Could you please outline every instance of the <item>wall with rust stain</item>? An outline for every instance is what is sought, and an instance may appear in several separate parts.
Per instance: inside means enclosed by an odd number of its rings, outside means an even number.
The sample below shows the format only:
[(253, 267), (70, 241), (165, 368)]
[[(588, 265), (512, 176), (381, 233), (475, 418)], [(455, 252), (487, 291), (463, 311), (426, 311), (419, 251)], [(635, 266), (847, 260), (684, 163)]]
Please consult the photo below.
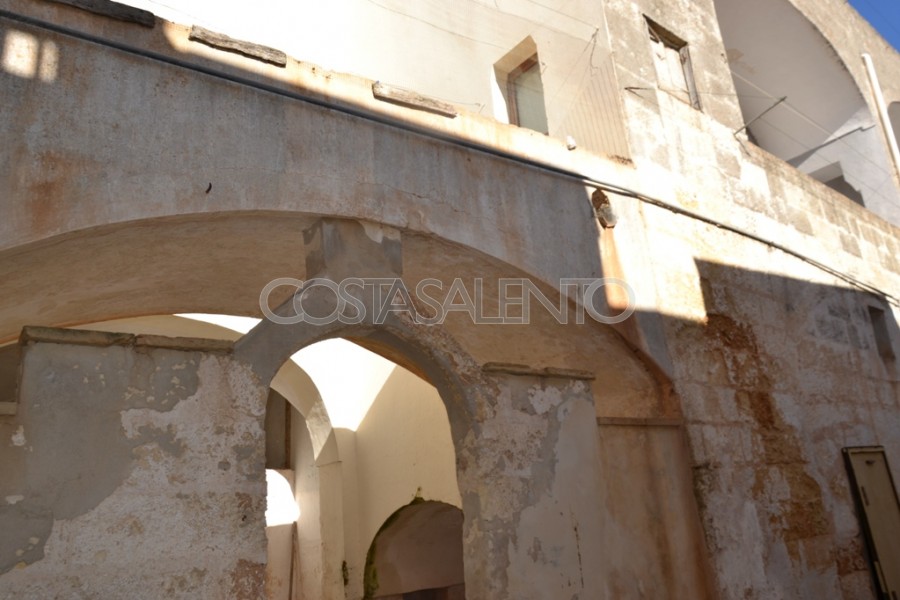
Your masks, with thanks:
[[(637, 170), (656, 175), (655, 195), (724, 227), (616, 196), (611, 199), (619, 217), (616, 229), (601, 233), (605, 247), (616, 247), (621, 275), (634, 286), (638, 297), (653, 299), (644, 319), (660, 329), (643, 328), (662, 340), (674, 395), (685, 425), (693, 491), (701, 514), (714, 594), (727, 598), (817, 597), (872, 598), (872, 580), (840, 450), (846, 446), (883, 445), (896, 475), (900, 457), (900, 428), (897, 359), (879, 354), (868, 307), (883, 309), (892, 346), (900, 349), (897, 300), (900, 238), (897, 228), (733, 133), (743, 124), (711, 1), (685, 4), (652, 1), (608, 2), (611, 27), (621, 33), (621, 47), (646, 48), (644, 14), (688, 40), (704, 110), (696, 110), (658, 90), (649, 51), (623, 52), (616, 58), (622, 84), (636, 89), (623, 94)], [(799, 1), (791, 3), (827, 36), (874, 114), (869, 85), (857, 52), (872, 51), (888, 98), (895, 98), (900, 61), (845, 4)], [(647, 445), (654, 427), (641, 434), (632, 426), (630, 452)], [(835, 273), (847, 274), (861, 283), (854, 285)], [(889, 172), (883, 184), (894, 183)]]

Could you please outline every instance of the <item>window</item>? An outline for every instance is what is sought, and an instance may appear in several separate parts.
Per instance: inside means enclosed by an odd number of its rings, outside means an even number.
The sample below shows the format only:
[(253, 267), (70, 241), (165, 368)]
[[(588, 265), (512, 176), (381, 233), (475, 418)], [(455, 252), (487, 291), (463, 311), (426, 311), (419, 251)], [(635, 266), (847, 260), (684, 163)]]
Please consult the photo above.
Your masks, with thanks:
[(885, 362), (894, 361), (895, 356), (891, 342), (887, 319), (884, 310), (873, 306), (869, 306), (868, 310), (878, 353)]
[(534, 41), (528, 37), (494, 65), (497, 86), (502, 97), (502, 106), (498, 106), (497, 117), (513, 124), (547, 134), (549, 130), (545, 107), (540, 63)]
[(512, 72), (508, 76), (507, 102), (510, 122), (543, 133), (548, 133), (547, 119), (545, 110), (539, 60), (536, 54), (520, 65)]
[(888, 113), (892, 131), (896, 140), (900, 143), (900, 102), (892, 102), (888, 108)]
[(647, 20), (654, 62), (657, 74), (659, 88), (678, 98), (697, 109), (701, 108), (693, 77), (691, 64), (687, 43), (682, 40), (649, 19)]

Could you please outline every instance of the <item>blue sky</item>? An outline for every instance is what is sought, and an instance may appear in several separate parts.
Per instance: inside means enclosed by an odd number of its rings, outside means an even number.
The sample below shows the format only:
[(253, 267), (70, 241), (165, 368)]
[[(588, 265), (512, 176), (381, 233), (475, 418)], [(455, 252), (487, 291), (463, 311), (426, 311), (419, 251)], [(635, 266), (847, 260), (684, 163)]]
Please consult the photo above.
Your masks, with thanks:
[(900, 0), (849, 0), (850, 4), (878, 30), (885, 39), (900, 51)]

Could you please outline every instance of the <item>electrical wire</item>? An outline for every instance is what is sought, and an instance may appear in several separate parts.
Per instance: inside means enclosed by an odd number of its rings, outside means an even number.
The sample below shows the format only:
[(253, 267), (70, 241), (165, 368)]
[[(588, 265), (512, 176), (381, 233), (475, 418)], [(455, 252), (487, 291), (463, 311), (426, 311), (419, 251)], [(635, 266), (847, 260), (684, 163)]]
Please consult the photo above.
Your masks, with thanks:
[[(802, 119), (827, 136), (835, 135), (835, 131), (830, 130), (824, 126), (795, 106), (791, 102), (786, 100), (782, 104)], [(760, 87), (760, 86), (737, 73), (732, 70), (732, 75), (763, 94), (767, 99), (774, 100), (779, 100), (779, 97)], [(882, 170), (877, 163), (872, 162), (869, 158), (851, 146), (848, 146), (849, 149), (859, 155), (873, 166)], [(802, 143), (779, 129), (779, 131), (794, 141), (806, 151), (811, 150)], [(765, 122), (777, 130), (778, 128), (768, 121)]]
[(624, 186), (595, 179), (573, 171), (540, 161), (516, 155), (506, 151), (365, 110), (344, 105), (339, 105), (313, 96), (246, 78), (152, 51), (135, 47), (41, 20), (0, 9), (0, 18), (6, 19), (97, 45), (114, 49), (127, 54), (156, 61), (214, 78), (305, 103), (331, 112), (343, 114), (383, 125), (419, 136), (437, 140), (532, 168), (583, 184), (588, 187), (635, 199), (643, 202), (761, 243), (801, 260), (856, 288), (875, 295), (896, 306), (900, 306), (900, 299), (854, 277), (831, 267), (800, 252), (741, 228), (724, 223)]
[(407, 12), (404, 12), (384, 5), (374, 0), (365, 0), (369, 3), (383, 10), (394, 13), (406, 18), (416, 21), (433, 28), (476, 43), (500, 49), (505, 49), (505, 47), (495, 43), (482, 40), (461, 34), (451, 29), (439, 25), (433, 22), (411, 15)]
[[(766, 95), (740, 94), (733, 92), (722, 92), (696, 91), (697, 95), (716, 96), (722, 96), (742, 98), (767, 99), (773, 99), (772, 96)], [(643, 86), (626, 86), (622, 89), (633, 92), (636, 91), (654, 91), (658, 90), (676, 94), (681, 93), (685, 93), (684, 89), (669, 88), (660, 86), (651, 87)]]
[[(574, 0), (570, 0), (560, 9), (555, 9), (535, 0), (524, 0), (534, 5), (539, 6), (544, 9), (558, 14), (563, 17), (582, 24), (592, 28), (596, 28), (596, 24), (586, 21), (568, 13), (564, 12)], [(500, 10), (501, 13), (513, 15), (511, 13)]]
[[(565, 5), (559, 9), (555, 9), (534, 0), (524, 0), (549, 11), (553, 12), (573, 22), (584, 25), (592, 30), (597, 29), (597, 24), (586, 21), (568, 13), (564, 12), (575, 0), (568, 0)], [(492, 3), (495, 10), (500, 13), (518, 19), (523, 19), (521, 15), (501, 9), (496, 0), (493, 0)], [(567, 36), (574, 37), (572, 33), (563, 31), (559, 29), (549, 26), (545, 23), (542, 23), (538, 26)], [(485, 1), (479, 0), (469, 0), (472, 2), (484, 6), (489, 6)]]

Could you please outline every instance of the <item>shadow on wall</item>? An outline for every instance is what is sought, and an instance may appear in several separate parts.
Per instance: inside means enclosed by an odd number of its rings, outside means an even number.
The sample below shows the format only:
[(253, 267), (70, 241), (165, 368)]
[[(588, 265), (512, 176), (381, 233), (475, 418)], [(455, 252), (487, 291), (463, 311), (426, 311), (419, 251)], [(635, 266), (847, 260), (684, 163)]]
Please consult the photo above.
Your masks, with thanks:
[[(900, 332), (889, 306), (881, 298), (852, 289), (794, 279), (703, 261), (696, 262), (708, 318), (702, 324), (662, 316), (674, 356), (683, 410), (691, 444), (694, 487), (706, 526), (708, 548), (730, 548), (736, 540), (762, 540), (766, 548), (782, 547), (794, 573), (787, 580), (774, 562), (762, 562), (766, 552), (753, 553), (748, 562), (783, 589), (805, 584), (800, 574), (810, 567), (837, 577), (868, 576), (857, 523), (842, 517), (851, 513), (853, 504), (841, 457), (842, 447), (886, 445), (889, 457), (898, 457), (897, 366), (896, 345)], [(443, 503), (415, 501), (387, 520), (370, 548), (366, 577), (371, 597), (421, 598), (425, 590), (450, 589), (461, 584), (462, 516), (458, 509)], [(752, 507), (753, 520), (732, 518), (736, 514), (744, 514)], [(797, 588), (790, 595), (806, 597), (809, 590)], [(61, 455), (80, 455), (72, 448)], [(812, 555), (820, 562), (806, 566)], [(284, 446), (272, 446), (272, 456)], [(82, 483), (97, 488), (87, 477)]]
[[(870, 580), (858, 522), (842, 517), (853, 513), (853, 500), (842, 458), (842, 447), (884, 445), (896, 468), (900, 453), (897, 346), (900, 334), (890, 305), (881, 297), (860, 290), (815, 283), (696, 260), (707, 315), (705, 323), (697, 324), (682, 320), (666, 319), (670, 349), (679, 358), (676, 369), (692, 458), (693, 480), (709, 548), (728, 548), (734, 539), (760, 539), (769, 550), (744, 559), (748, 568), (764, 575), (768, 584), (797, 597), (806, 597), (816, 589), (802, 579), (809, 568), (821, 571), (834, 580), (855, 577), (864, 583)], [(790, 564), (780, 566), (777, 559), (762, 559), (782, 551)], [(811, 562), (812, 548), (824, 550)], [(724, 555), (713, 556), (719, 570)]]

